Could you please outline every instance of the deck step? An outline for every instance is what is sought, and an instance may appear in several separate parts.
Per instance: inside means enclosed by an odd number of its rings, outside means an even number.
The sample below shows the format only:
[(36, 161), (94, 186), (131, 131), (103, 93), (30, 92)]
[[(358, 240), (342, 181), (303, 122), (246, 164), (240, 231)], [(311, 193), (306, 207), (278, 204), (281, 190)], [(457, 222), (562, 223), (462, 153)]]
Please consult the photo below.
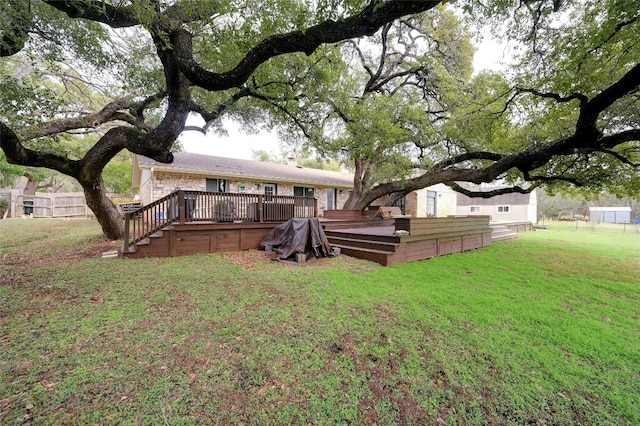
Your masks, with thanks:
[(385, 235), (367, 234), (365, 230), (363, 233), (351, 229), (347, 231), (336, 230), (334, 231), (329, 231), (325, 230), (325, 234), (329, 239), (333, 238), (359, 240), (365, 241), (369, 241), (373, 243), (390, 244), (395, 244), (399, 242), (399, 238), (397, 236), (389, 235)]
[(346, 247), (361, 249), (378, 250), (393, 253), (400, 244), (400, 243), (381, 241), (359, 238), (352, 238), (349, 236), (334, 236), (336, 235), (327, 237), (331, 245), (335, 246)]
[(362, 249), (346, 247), (341, 247), (341, 253), (355, 258), (367, 260), (378, 263), (384, 266), (389, 266), (391, 263), (391, 259), (395, 253), (386, 251), (368, 249)]
[(119, 252), (121, 253), (128, 254), (135, 253), (137, 250), (135, 246), (135, 245), (128, 247), (128, 250), (125, 250), (124, 246), (121, 246)]
[(500, 225), (491, 225), (492, 233), (492, 242), (506, 240), (514, 238), (518, 236), (517, 232), (513, 231), (506, 226)]
[(329, 242), (332, 247), (338, 247), (341, 249), (341, 253), (346, 253), (346, 251), (357, 251), (369, 253), (384, 254), (388, 255), (392, 255), (396, 252), (393, 250), (388, 250), (378, 249), (359, 247), (355, 247), (350, 245), (346, 245), (338, 243), (333, 243)]
[(135, 245), (142, 246), (151, 244), (151, 239), (148, 237), (137, 242)]

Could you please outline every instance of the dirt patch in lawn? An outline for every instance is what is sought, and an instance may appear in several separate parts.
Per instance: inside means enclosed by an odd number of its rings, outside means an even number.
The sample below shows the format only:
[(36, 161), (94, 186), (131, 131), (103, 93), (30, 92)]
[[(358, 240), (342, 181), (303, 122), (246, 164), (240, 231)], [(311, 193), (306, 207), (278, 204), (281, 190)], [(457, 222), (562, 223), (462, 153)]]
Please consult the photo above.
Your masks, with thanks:
[(17, 265), (44, 266), (62, 262), (75, 263), (92, 258), (101, 258), (103, 253), (118, 250), (118, 241), (107, 240), (103, 237), (97, 237), (83, 242), (77, 246), (60, 249), (53, 253), (45, 251), (38, 252), (21, 248), (4, 255), (0, 262), (7, 265)]

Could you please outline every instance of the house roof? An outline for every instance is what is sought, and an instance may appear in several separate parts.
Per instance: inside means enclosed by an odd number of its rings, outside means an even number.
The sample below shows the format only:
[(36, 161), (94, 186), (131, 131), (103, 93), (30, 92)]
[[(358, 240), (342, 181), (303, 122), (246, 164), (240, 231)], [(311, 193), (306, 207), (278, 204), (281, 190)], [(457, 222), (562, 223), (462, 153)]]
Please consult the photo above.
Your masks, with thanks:
[(239, 178), (247, 180), (257, 180), (263, 182), (281, 182), (347, 188), (353, 188), (353, 175), (345, 173), (323, 170), (304, 168), (297, 166), (270, 163), (182, 152), (174, 154), (174, 163), (167, 164), (161, 163), (146, 157), (136, 155), (134, 162), (134, 177), (140, 174), (135, 172), (136, 166), (140, 169), (148, 169), (153, 168), (155, 172), (159, 171), (187, 175), (203, 175), (215, 178)]

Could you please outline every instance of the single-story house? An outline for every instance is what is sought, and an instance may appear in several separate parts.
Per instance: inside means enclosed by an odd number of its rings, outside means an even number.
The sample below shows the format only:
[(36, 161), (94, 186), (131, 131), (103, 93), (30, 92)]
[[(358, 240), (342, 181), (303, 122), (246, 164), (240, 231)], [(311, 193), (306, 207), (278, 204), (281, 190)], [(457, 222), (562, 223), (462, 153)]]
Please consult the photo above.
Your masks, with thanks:
[(631, 207), (589, 207), (589, 222), (599, 222), (623, 224), (624, 223), (631, 223), (631, 214), (632, 210)]
[(275, 195), (289, 195), (315, 197), (318, 201), (318, 209), (320, 216), (325, 209), (335, 209), (344, 204), (349, 196), (349, 192), (353, 187), (353, 175), (339, 172), (305, 168), (299, 166), (278, 164), (182, 152), (174, 153), (174, 161), (169, 164), (161, 163), (143, 156), (135, 155), (133, 162), (132, 186), (139, 188), (140, 200), (146, 205), (169, 194), (177, 187), (187, 190)]
[[(181, 152), (174, 154), (174, 161), (170, 164), (161, 163), (143, 156), (134, 155), (132, 181), (133, 187), (139, 188), (140, 200), (146, 205), (169, 194), (177, 187), (187, 190), (260, 194), (308, 196), (317, 198), (319, 216), (327, 209), (341, 209), (353, 188), (353, 174), (306, 168), (296, 166)], [(444, 217), (456, 214), (456, 193), (443, 183), (408, 194), (400, 204), (403, 212), (414, 217)]]
[[(497, 222), (503, 221), (508, 222), (530, 222), (533, 224), (537, 223), (537, 196), (535, 189), (528, 194), (516, 193), (504, 194), (495, 196), (490, 198), (472, 197), (457, 193), (457, 215), (486, 215), (490, 216), (490, 220)], [(491, 186), (486, 186), (470, 188), (475, 191), (485, 191), (485, 192), (504, 187), (505, 186)]]

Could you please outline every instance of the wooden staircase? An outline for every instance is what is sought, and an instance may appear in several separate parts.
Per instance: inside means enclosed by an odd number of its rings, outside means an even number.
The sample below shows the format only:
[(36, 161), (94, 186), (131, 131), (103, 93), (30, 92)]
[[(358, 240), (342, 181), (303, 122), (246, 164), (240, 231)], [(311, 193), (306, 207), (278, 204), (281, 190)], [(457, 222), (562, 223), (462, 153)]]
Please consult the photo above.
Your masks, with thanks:
[[(163, 248), (168, 245), (167, 239), (169, 238), (169, 232), (175, 229), (172, 225), (168, 225), (137, 242), (127, 248), (123, 245), (120, 250), (121, 256), (134, 257), (162, 257), (166, 256)], [(154, 245), (151, 245), (157, 241), (159, 242)]]
[(492, 230), (491, 237), (492, 242), (500, 241), (515, 238), (519, 235), (517, 232), (511, 230), (508, 226), (496, 224), (490, 224), (491, 230)]
[(342, 253), (358, 258), (373, 261), (385, 266), (414, 261), (471, 250), (489, 245), (491, 241), (491, 230), (488, 216), (477, 217), (429, 218), (399, 218), (377, 221), (364, 221), (348, 223), (322, 223), (330, 244), (341, 249)]
[(369, 233), (361, 233), (354, 230), (324, 230), (331, 246), (340, 248), (341, 252), (346, 255), (362, 259), (370, 260), (385, 266), (388, 266), (394, 262), (394, 257), (401, 244), (399, 237), (391, 235), (376, 235)]

